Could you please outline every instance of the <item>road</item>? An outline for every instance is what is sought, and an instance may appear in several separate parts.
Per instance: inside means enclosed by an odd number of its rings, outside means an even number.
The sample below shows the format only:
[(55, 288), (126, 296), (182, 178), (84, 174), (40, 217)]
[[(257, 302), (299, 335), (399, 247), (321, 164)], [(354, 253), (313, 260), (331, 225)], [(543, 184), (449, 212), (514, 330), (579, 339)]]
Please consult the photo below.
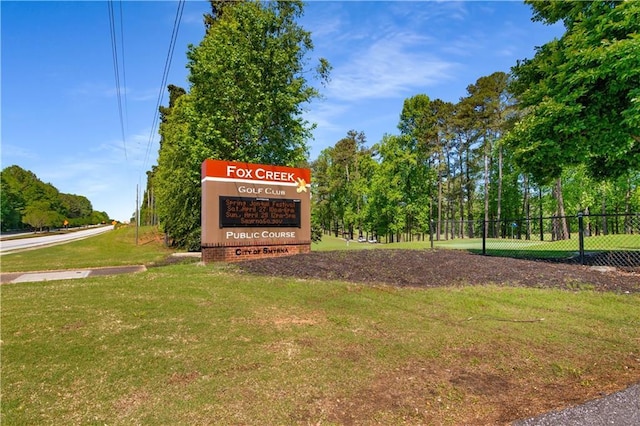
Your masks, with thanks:
[(97, 235), (106, 232), (113, 230), (113, 225), (108, 225), (99, 227), (86, 229), (85, 230), (70, 232), (66, 234), (44, 236), (0, 241), (0, 255), (23, 250), (32, 249), (47, 246), (60, 244)]

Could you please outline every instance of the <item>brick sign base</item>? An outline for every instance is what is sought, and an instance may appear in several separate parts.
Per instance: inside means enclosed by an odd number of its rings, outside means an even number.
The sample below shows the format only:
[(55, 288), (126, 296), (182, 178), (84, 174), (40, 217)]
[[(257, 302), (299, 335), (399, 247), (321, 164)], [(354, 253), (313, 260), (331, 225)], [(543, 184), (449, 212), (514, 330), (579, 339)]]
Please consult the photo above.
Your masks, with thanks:
[(310, 253), (311, 247), (310, 243), (302, 244), (274, 245), (238, 246), (208, 247), (204, 246), (201, 248), (202, 252), (202, 260), (205, 264), (213, 262), (235, 262), (247, 260), (293, 255), (296, 254)]

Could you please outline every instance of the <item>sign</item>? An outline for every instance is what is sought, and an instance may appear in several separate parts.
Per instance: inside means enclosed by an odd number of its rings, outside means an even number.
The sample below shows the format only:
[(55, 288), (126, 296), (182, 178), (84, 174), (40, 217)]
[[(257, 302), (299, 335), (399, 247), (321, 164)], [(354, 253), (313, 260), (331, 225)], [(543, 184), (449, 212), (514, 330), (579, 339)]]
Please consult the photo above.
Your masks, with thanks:
[(220, 196), (219, 208), (220, 206), (219, 219), (221, 228), (232, 227), (254, 227), (258, 226), (275, 227), (301, 227), (301, 199), (273, 199)]
[(310, 187), (311, 175), (309, 169), (216, 160), (206, 160), (202, 165), (202, 256), (204, 262), (220, 260), (228, 261), (293, 254), (309, 251), (311, 242), (310, 223)]

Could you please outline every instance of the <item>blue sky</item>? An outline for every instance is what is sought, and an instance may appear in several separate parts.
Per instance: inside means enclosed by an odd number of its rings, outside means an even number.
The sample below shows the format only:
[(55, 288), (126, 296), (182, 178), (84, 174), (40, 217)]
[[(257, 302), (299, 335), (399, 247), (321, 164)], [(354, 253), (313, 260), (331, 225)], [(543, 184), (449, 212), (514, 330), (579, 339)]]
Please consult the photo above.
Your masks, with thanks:
[[(178, 1), (114, 1), (120, 84), (122, 91), (124, 135), (120, 124), (107, 2), (1, 1), (1, 167), (17, 164), (64, 192), (87, 196), (95, 210), (104, 211), (117, 220), (128, 221), (135, 209), (136, 186), (146, 187), (146, 173), (156, 161), (159, 139), (154, 125), (158, 98), (162, 89), (163, 105), (167, 104), (166, 90), (161, 85)], [(378, 142), (385, 133), (395, 134), (404, 99), (420, 93), (455, 103), (478, 78), (499, 71), (507, 72), (518, 60), (534, 56), (534, 48), (562, 35), (562, 25), (547, 26), (532, 22), (530, 8), (519, 1), (415, 2), (312, 1), (307, 4), (301, 25), (311, 33), (315, 46), (311, 59), (325, 56), (333, 66), (330, 85), (321, 89), (324, 98), (307, 105), (306, 119), (318, 124), (309, 148), (311, 161), (325, 148), (333, 145), (352, 129), (366, 133), (368, 145)], [(209, 2), (190, 0), (184, 8), (167, 83), (188, 88), (186, 64), (187, 45), (198, 44), (205, 34), (201, 16), (209, 10)]]

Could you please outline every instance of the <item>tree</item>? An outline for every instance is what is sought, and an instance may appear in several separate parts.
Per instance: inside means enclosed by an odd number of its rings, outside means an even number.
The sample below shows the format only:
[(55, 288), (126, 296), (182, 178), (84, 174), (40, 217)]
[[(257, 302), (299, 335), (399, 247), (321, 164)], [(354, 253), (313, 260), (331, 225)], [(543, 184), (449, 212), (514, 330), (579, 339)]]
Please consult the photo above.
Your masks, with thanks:
[[(161, 108), (162, 121), (160, 126), (161, 142), (157, 168), (153, 174), (153, 191), (158, 217), (167, 236), (177, 247), (200, 248), (200, 165), (206, 158), (295, 166), (306, 164), (307, 149), (306, 140), (311, 137), (312, 126), (302, 118), (303, 105), (320, 95), (308, 82), (305, 58), (313, 47), (310, 35), (295, 22), (302, 14), (302, 3), (298, 1), (281, 1), (275, 2), (241, 1), (235, 2), (211, 1), (212, 13), (205, 17), (206, 35), (198, 46), (190, 46), (188, 54), (189, 80), (191, 84), (189, 93), (175, 86), (169, 86), (170, 95), (169, 108)], [(315, 75), (325, 80), (330, 67), (326, 61), (320, 60)]]
[(102, 211), (93, 211), (91, 214), (90, 224), (104, 224), (110, 221), (109, 216), (106, 212)]
[(331, 152), (331, 166), (329, 170), (331, 192), (333, 196), (336, 214), (343, 226), (345, 232), (349, 233), (349, 238), (353, 238), (354, 226), (358, 228), (360, 235), (362, 232), (362, 227), (364, 216), (364, 201), (367, 193), (368, 177), (363, 171), (363, 162), (367, 161), (371, 156), (370, 150), (365, 148), (366, 138), (363, 132), (358, 132), (350, 130), (346, 137), (337, 142)]
[[(442, 165), (442, 144), (443, 128), (441, 119), (444, 115), (445, 103), (439, 100), (433, 101), (425, 94), (418, 94), (404, 101), (398, 127), (404, 137), (403, 147), (415, 158), (415, 166), (410, 172), (407, 183), (405, 202), (412, 217), (417, 219), (419, 229), (423, 232), (430, 229), (430, 224), (433, 217), (433, 195), (435, 191), (435, 181), (441, 190), (441, 176), (438, 172)], [(439, 215), (442, 209), (438, 209)], [(436, 232), (438, 238), (440, 233)], [(442, 195), (439, 191), (440, 199)]]
[(527, 0), (534, 12), (534, 19), (550, 24), (562, 20), (566, 28), (565, 34), (559, 39), (546, 44), (538, 49), (533, 59), (521, 61), (512, 69), (514, 78), (511, 87), (526, 115), (516, 126), (508, 140), (515, 151), (515, 157), (519, 164), (539, 182), (547, 182), (558, 179), (565, 168), (581, 164), (587, 165), (590, 175), (600, 178), (614, 178), (640, 168), (640, 55), (637, 50), (640, 45), (640, 1), (542, 2)]
[(312, 201), (312, 213), (324, 230), (333, 230), (337, 237), (340, 229), (344, 232), (349, 234), (349, 238), (354, 238), (354, 230), (358, 229), (358, 235), (370, 231), (370, 227), (366, 225), (366, 205), (370, 187), (370, 182), (377, 164), (372, 157), (372, 150), (365, 147), (366, 139), (364, 133), (350, 130), (345, 137), (340, 140), (332, 147), (323, 150), (317, 160), (312, 163), (313, 180), (312, 187), (313, 194)]
[(194, 138), (191, 132), (191, 123), (190, 119), (193, 115), (193, 105), (191, 96), (187, 94), (174, 99), (169, 108), (164, 110), (160, 127), (161, 140), (157, 168), (154, 173), (152, 186), (155, 194), (157, 214), (163, 229), (170, 243), (175, 246), (192, 250), (200, 250), (200, 216), (201, 202), (200, 179), (200, 167), (203, 160), (212, 155), (212, 151), (200, 140)]
[(85, 225), (89, 223), (93, 209), (91, 202), (86, 197), (73, 194), (67, 194), (61, 193), (60, 197), (63, 210), (63, 215), (68, 219), (70, 219), (70, 224), (77, 226), (81, 225)]
[(46, 201), (35, 201), (26, 207), (23, 214), (22, 219), (23, 222), (28, 224), (37, 230), (41, 231), (46, 227), (61, 226), (63, 221), (63, 216), (52, 208), (51, 204)]
[(21, 226), (21, 212), (24, 206), (24, 201), (11, 187), (6, 177), (6, 173), (2, 173), (0, 176), (0, 205), (1, 211), (0, 222), (1, 230), (6, 231), (12, 229), (19, 229)]
[(367, 212), (368, 220), (371, 224), (376, 234), (380, 236), (387, 235), (392, 242), (405, 229), (407, 221), (407, 196), (410, 183), (410, 175), (416, 165), (416, 154), (406, 147), (412, 142), (409, 136), (384, 135), (383, 140), (377, 144), (373, 148), (380, 158), (379, 163), (371, 180), (370, 197)]
[(76, 226), (97, 223), (92, 221), (93, 209), (90, 201), (85, 197), (80, 195), (60, 193), (57, 188), (48, 183), (43, 183), (33, 172), (23, 169), (16, 164), (3, 169), (1, 173), (2, 189), (2, 230), (22, 228), (24, 223), (38, 229), (49, 226), (61, 226), (65, 218), (69, 219), (72, 226)]
[[(302, 15), (303, 5), (301, 1), (282, 1), (265, 3), (256, 1), (230, 2), (222, 7), (223, 13), (219, 13), (221, 2), (213, 2), (214, 15), (207, 17), (208, 31), (199, 46), (191, 48), (188, 54), (191, 86), (195, 116), (195, 137), (211, 148), (214, 158), (295, 166), (305, 161), (307, 152), (306, 140), (311, 137), (312, 126), (302, 118), (304, 104), (319, 96), (318, 90), (309, 85), (305, 75), (309, 70), (305, 69), (305, 56), (313, 48), (310, 33), (302, 29), (295, 21)], [(319, 78), (326, 78), (330, 67), (325, 60), (321, 60), (316, 70)]]
[[(484, 166), (484, 220), (487, 225), (490, 218), (489, 206), (491, 185), (490, 172), (494, 149), (498, 151), (498, 195), (496, 225), (500, 220), (502, 185), (502, 148), (500, 143), (507, 121), (507, 110), (510, 105), (506, 102), (507, 90), (507, 75), (502, 72), (497, 72), (487, 76), (479, 78), (475, 84), (468, 86), (468, 102), (472, 105), (472, 109), (468, 110), (474, 122), (474, 126), (478, 131), (478, 138), (481, 143), (481, 148)], [(487, 237), (489, 229), (485, 225), (485, 237)]]

